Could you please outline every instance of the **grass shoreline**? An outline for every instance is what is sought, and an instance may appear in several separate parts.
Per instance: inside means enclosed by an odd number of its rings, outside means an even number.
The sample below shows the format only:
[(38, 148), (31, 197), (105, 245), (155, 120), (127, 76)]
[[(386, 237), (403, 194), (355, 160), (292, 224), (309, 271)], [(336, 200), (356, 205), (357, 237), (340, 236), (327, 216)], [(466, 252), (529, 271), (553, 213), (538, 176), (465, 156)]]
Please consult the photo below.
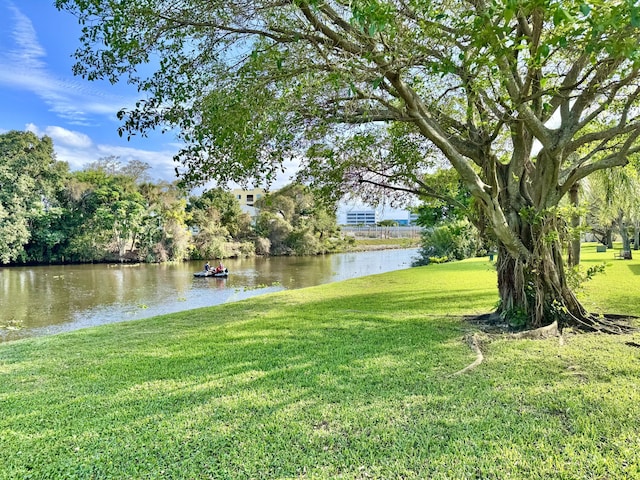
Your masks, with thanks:
[(419, 238), (400, 238), (378, 239), (357, 239), (354, 245), (349, 247), (346, 251), (350, 252), (359, 251), (370, 251), (394, 249), (420, 248), (421, 244), (421, 239)]
[[(486, 258), (399, 271), (298, 290), (279, 292), (234, 303), (45, 337), (30, 338), (0, 345), (0, 478), (168, 478), (283, 479), (518, 478), (640, 478), (640, 350), (626, 344), (640, 341), (638, 335), (576, 335), (560, 345), (557, 339), (514, 341), (498, 336), (484, 342), (485, 363), (467, 374), (451, 376), (475, 358), (463, 339), (471, 328), (460, 316), (488, 312), (496, 303), (495, 270)], [(638, 285), (639, 261), (616, 261), (586, 246), (583, 262), (610, 262), (607, 272), (586, 285), (581, 298), (592, 310), (639, 315), (640, 300), (630, 295)]]

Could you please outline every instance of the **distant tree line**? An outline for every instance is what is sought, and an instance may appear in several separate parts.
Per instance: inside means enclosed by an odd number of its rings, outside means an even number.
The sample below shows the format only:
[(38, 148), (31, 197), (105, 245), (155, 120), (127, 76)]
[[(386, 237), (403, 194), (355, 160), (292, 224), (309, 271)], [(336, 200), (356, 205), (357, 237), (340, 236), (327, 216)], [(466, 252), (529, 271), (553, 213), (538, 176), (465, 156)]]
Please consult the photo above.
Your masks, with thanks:
[(199, 195), (190, 195), (175, 183), (151, 181), (149, 173), (150, 165), (137, 161), (122, 164), (117, 157), (106, 157), (87, 165), (80, 171), (70, 171), (67, 163), (56, 160), (51, 139), (45, 136), (41, 138), (30, 132), (11, 131), (0, 135), (0, 264), (76, 263), (117, 261), (138, 262), (158, 262), (259, 255), (310, 255), (341, 250), (346, 243), (337, 225), (334, 205), (323, 204), (303, 185), (291, 185), (277, 192), (265, 195), (256, 205), (259, 213), (255, 219), (243, 212), (238, 201), (230, 192), (220, 189), (209, 190)]

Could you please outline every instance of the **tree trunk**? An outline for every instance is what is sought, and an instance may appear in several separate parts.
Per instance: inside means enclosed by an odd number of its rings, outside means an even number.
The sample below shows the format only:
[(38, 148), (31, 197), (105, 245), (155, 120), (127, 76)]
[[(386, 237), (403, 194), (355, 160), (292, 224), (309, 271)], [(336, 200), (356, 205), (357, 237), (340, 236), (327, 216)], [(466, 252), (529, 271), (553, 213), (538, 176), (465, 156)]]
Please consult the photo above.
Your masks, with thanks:
[(575, 266), (580, 264), (580, 255), (581, 245), (579, 229), (580, 225), (580, 215), (577, 213), (579, 204), (579, 184), (577, 183), (569, 190), (569, 197), (571, 205), (574, 207), (574, 211), (571, 216), (571, 224), (570, 241), (568, 261), (568, 266)]
[(608, 228), (606, 232), (606, 244), (609, 249), (613, 248), (613, 233), (611, 228)]
[(498, 313), (514, 327), (539, 328), (557, 321), (560, 328), (588, 322), (588, 314), (566, 283), (563, 261), (559, 244), (554, 242), (554, 244), (544, 246), (528, 260), (513, 257), (503, 248), (499, 248), (498, 275), (498, 285), (500, 296), (500, 305)]
[(540, 241), (535, 253), (527, 260), (520, 257), (516, 258), (501, 244), (498, 248), (499, 252), (497, 265), (500, 305), (496, 313), (513, 328), (518, 329), (527, 328), (532, 329), (549, 325), (556, 321), (560, 330), (571, 327), (587, 331), (599, 331), (607, 333), (623, 333), (633, 330), (630, 326), (587, 312), (567, 284), (561, 252), (561, 246), (559, 242), (548, 243)]
[(623, 251), (627, 252), (631, 252), (630, 240), (626, 224), (624, 220), (624, 216), (621, 212), (618, 217), (618, 221), (619, 229), (622, 241), (622, 247)]

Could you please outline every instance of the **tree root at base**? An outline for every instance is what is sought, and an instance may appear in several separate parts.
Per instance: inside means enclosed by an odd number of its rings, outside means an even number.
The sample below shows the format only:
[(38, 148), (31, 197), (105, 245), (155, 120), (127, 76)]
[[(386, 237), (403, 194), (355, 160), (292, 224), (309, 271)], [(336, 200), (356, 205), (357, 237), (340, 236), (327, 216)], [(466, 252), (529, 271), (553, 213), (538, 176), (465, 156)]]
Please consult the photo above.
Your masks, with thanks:
[(510, 338), (519, 339), (541, 339), (560, 335), (557, 321), (555, 321), (549, 325), (534, 329), (510, 334)]
[[(556, 322), (542, 327), (521, 332), (513, 332), (513, 328), (497, 311), (486, 314), (463, 316), (463, 319), (477, 326), (485, 333), (511, 333), (516, 336), (522, 334), (524, 338), (540, 338), (539, 332), (545, 333), (549, 336), (561, 334), (563, 329), (568, 328), (577, 332), (588, 333), (599, 333), (619, 335), (633, 333), (639, 330), (636, 316), (630, 315), (586, 313), (579, 317), (568, 313), (561, 326)], [(552, 333), (554, 327), (558, 333)]]
[(604, 315), (600, 316), (592, 314), (588, 314), (583, 318), (579, 318), (571, 316), (573, 326), (583, 331), (590, 332), (595, 332), (618, 335), (623, 334), (627, 334), (635, 332), (638, 328), (630, 322), (637, 317), (630, 315)]

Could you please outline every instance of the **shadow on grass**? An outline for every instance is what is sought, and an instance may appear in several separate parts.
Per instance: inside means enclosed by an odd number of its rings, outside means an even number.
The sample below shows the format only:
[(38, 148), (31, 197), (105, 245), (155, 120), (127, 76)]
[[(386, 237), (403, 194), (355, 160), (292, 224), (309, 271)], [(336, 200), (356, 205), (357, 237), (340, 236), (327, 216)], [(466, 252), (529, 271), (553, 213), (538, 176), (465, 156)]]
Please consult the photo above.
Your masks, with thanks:
[(640, 275), (640, 265), (638, 264), (634, 264), (636, 265), (628, 265), (629, 270), (635, 275)]

